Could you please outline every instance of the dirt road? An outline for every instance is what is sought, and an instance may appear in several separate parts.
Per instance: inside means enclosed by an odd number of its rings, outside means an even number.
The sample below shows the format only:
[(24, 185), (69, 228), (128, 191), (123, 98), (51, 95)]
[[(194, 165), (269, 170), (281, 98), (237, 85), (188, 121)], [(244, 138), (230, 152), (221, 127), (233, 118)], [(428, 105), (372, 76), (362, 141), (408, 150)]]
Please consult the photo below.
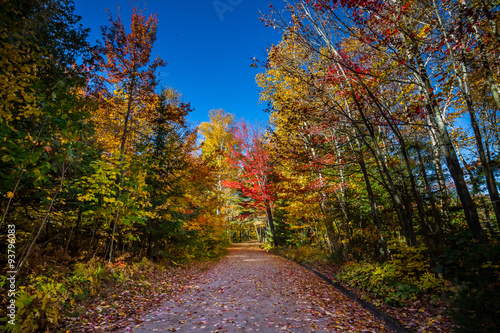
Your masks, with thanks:
[(134, 327), (128, 327), (122, 332), (284, 332), (389, 332), (384, 325), (356, 303), (335, 290), (322, 280), (299, 265), (263, 251), (254, 243), (233, 244), (229, 250), (229, 254), (213, 267), (184, 287), (183, 291), (143, 318), (143, 322)]

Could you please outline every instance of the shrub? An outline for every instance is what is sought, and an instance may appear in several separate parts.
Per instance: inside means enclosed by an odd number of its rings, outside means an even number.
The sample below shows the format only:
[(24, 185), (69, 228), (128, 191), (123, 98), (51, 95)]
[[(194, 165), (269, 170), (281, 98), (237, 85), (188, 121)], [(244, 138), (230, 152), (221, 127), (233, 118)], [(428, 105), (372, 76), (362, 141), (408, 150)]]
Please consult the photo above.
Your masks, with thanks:
[(348, 285), (362, 290), (371, 292), (383, 299), (385, 303), (395, 306), (400, 306), (404, 305), (406, 301), (415, 299), (420, 294), (427, 293), (434, 294), (436, 298), (446, 289), (446, 282), (441, 276), (437, 276), (432, 270), (427, 258), (425, 247), (408, 247), (403, 244), (392, 243), (390, 248), (394, 259), (383, 263), (353, 262), (347, 263), (336, 277)]
[(500, 316), (500, 262), (500, 243), (494, 240), (487, 244), (478, 244), (467, 231), (451, 237), (446, 250), (438, 259), (439, 263), (438, 269), (448, 280), (452, 281), (454, 286), (449, 291), (449, 295), (454, 302), (451, 314), (456, 322), (460, 325), (458, 332), (500, 332), (500, 324), (498, 320)]
[(13, 332), (31, 332), (35, 331), (39, 328), (52, 327), (58, 324), (64, 309), (63, 308), (64, 304), (72, 294), (65, 284), (55, 281), (51, 278), (43, 276), (31, 278), (29, 286), (19, 286), (16, 296), (16, 306), (17, 310), (16, 319), (17, 325), (13, 326), (11, 325), (1, 326), (0, 329)]
[(327, 264), (330, 260), (330, 256), (322, 250), (316, 247), (306, 245), (301, 247), (293, 248), (276, 248), (274, 251), (290, 260), (298, 262), (302, 264)]
[[(50, 277), (32, 274), (21, 280), (16, 297), (16, 306), (17, 310), (16, 319), (17, 325), (0, 326), (0, 329), (13, 332), (33, 332), (40, 328), (55, 328), (68, 309), (75, 304), (75, 300), (80, 300), (90, 295), (96, 295), (102, 287), (104, 281), (122, 281), (128, 278), (134, 270), (122, 262), (105, 265), (95, 259), (88, 262), (75, 264), (72, 271), (62, 271)], [(142, 266), (148, 263), (141, 262)]]

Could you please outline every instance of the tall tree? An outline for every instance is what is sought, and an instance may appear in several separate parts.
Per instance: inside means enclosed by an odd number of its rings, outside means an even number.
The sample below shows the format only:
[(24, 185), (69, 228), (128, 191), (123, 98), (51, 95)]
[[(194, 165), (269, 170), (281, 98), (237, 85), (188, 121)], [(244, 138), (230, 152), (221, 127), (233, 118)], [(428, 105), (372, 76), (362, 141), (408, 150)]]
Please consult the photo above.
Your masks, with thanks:
[(141, 151), (146, 155), (144, 167), (147, 171), (146, 181), (148, 188), (151, 214), (144, 229), (144, 239), (147, 243), (146, 255), (151, 256), (155, 243), (169, 236), (167, 231), (171, 231), (169, 227), (176, 224), (166, 217), (173, 214), (172, 204), (176, 198), (182, 197), (184, 193), (181, 180), (185, 175), (185, 171), (188, 167), (190, 150), (185, 148), (185, 144), (193, 133), (185, 124), (185, 116), (192, 111), (189, 104), (182, 102), (182, 95), (170, 87), (163, 90), (159, 97), (152, 123), (152, 130), (144, 136), (142, 140), (145, 147)]
[[(45, 227), (68, 176), (68, 167), (77, 162), (81, 142), (89, 133), (89, 105), (82, 91), (91, 75), (92, 58), (89, 53), (91, 49), (86, 40), (88, 33), (79, 23), (80, 18), (74, 14), (73, 1), (31, 0), (27, 1), (10, 1), (2, 3), (0, 30), (2, 47), (0, 51), (1, 62), (0, 71), (0, 133), (2, 144), (0, 163), (1, 178), (0, 185), (2, 214), (0, 226), (5, 221), (18, 224), (19, 235), (27, 235), (19, 238), (20, 252), (18, 264), (19, 269), (25, 265), (38, 238)], [(41, 200), (42, 206), (37, 205)]]
[(221, 109), (217, 110), (211, 110), (209, 113), (209, 122), (202, 123), (199, 127), (199, 133), (203, 136), (201, 148), (203, 157), (215, 166), (217, 177), (217, 182), (215, 185), (215, 190), (218, 202), (217, 214), (220, 214), (222, 208), (228, 199), (229, 193), (226, 192), (222, 184), (224, 180), (229, 178), (231, 170), (227, 161), (228, 156), (233, 142), (233, 138), (234, 116)]
[[(385, 165), (382, 152), (376, 143), (373, 130), (374, 126), (388, 126), (397, 137), (397, 123), (385, 105), (381, 93), (383, 87), (397, 83), (410, 87), (415, 87), (422, 103), (422, 107), (431, 125), (429, 129), (433, 132), (454, 183), (469, 229), (476, 239), (487, 243), (487, 239), (482, 229), (476, 206), (470, 194), (464, 174), (457, 156), (456, 149), (445, 120), (446, 102), (440, 97), (444, 90), (430, 65), (436, 62), (425, 62), (429, 58), (433, 60), (437, 50), (430, 45), (429, 11), (422, 10), (420, 3), (411, 4), (392, 3), (388, 5), (381, 1), (364, 2), (348, 1), (333, 2), (327, 1), (295, 1), (289, 8), (292, 14), (292, 24), (283, 22), (287, 32), (296, 36), (296, 40), (305, 45), (313, 52), (319, 55), (325, 55), (336, 71), (341, 71), (343, 78), (343, 83), (351, 95), (356, 110), (367, 128), (374, 143), (373, 147), (390, 187), (394, 202), (401, 220), (405, 225), (410, 239), (415, 243), (415, 238), (412, 234), (412, 223), (409, 206), (402, 197)], [(362, 52), (352, 52), (344, 45), (351, 38)], [(409, 117), (415, 117), (415, 113), (410, 112)], [(419, 215), (425, 215), (419, 207)]]
[[(100, 95), (105, 109), (109, 106), (109, 100), (117, 101), (117, 108), (110, 106), (121, 115), (121, 119), (117, 119), (120, 125), (119, 141), (114, 151), (118, 153), (119, 166), (121, 175), (120, 183), (125, 182), (125, 169), (122, 164), (128, 154), (131, 147), (130, 137), (134, 130), (140, 132), (140, 126), (132, 127), (132, 121), (139, 123), (150, 122), (155, 99), (157, 98), (155, 91), (157, 84), (157, 69), (167, 64), (159, 56), (151, 62), (151, 54), (156, 37), (158, 20), (156, 15), (145, 16), (142, 11), (134, 7), (132, 11), (130, 32), (127, 32), (120, 16), (115, 20), (109, 13), (110, 25), (102, 28), (103, 43), (99, 48), (99, 63), (104, 72), (100, 77), (102, 84)], [(120, 217), (121, 204), (118, 199), (108, 249), (108, 259), (112, 261), (114, 237)], [(122, 195), (122, 186), (120, 186), (118, 197)], [(108, 120), (100, 119), (104, 122)]]
[(274, 204), (276, 200), (276, 195), (275, 188), (277, 184), (272, 179), (274, 171), (268, 148), (268, 144), (263, 134), (256, 128), (251, 128), (245, 121), (241, 121), (234, 127), (234, 138), (235, 142), (231, 149), (229, 160), (232, 166), (238, 169), (239, 173), (236, 180), (226, 180), (223, 182), (224, 186), (236, 189), (242, 193), (243, 197), (252, 199), (254, 206), (265, 213), (267, 220), (267, 225), (271, 233), (274, 245), (277, 245), (273, 215)]

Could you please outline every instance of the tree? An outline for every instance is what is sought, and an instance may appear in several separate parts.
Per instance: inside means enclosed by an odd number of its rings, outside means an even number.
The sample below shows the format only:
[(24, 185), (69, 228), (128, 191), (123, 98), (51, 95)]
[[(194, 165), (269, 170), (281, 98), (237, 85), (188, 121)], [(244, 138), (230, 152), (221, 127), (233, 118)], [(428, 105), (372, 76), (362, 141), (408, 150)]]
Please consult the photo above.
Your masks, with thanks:
[(202, 122), (199, 127), (199, 133), (203, 136), (201, 147), (203, 158), (216, 168), (217, 179), (214, 188), (215, 193), (218, 202), (217, 215), (221, 214), (221, 210), (228, 200), (230, 195), (222, 185), (223, 180), (231, 177), (231, 169), (228, 163), (228, 157), (233, 141), (234, 116), (220, 109), (218, 110), (211, 110), (209, 113), (209, 122)]
[[(434, 60), (434, 56), (439, 49), (434, 49), (429, 42), (430, 29), (426, 21), (430, 12), (423, 11), (418, 2), (409, 12), (409, 6), (397, 3), (387, 5), (382, 2), (359, 3), (352, 1), (331, 2), (327, 1), (298, 1), (288, 8), (292, 14), (292, 21), (290, 25), (283, 21), (284, 29), (313, 53), (327, 60), (334, 74), (343, 80), (339, 84), (344, 86), (353, 103), (352, 110), (357, 111), (373, 142), (373, 150), (386, 179), (400, 220), (404, 225), (411, 243), (415, 243), (416, 239), (412, 234), (412, 222), (409, 208), (384, 162), (381, 146), (377, 144), (374, 129), (381, 125), (391, 130), (400, 142), (402, 137), (398, 132), (401, 120), (394, 117), (394, 109), (385, 103), (380, 92), (389, 85), (397, 85), (410, 88), (420, 96), (422, 104), (415, 109), (420, 112), (424, 111), (429, 123), (429, 129), (436, 140), (436, 148), (440, 149), (454, 183), (468, 226), (474, 237), (482, 242), (488, 242), (481, 226), (477, 208), (469, 192), (454, 144), (444, 118), (446, 103), (442, 96), (445, 91), (429, 66), (435, 62), (424, 62), (427, 56)], [(419, 112), (412, 112), (412, 108), (405, 108), (408, 119), (417, 117)], [(419, 215), (423, 221), (425, 219), (422, 207), (419, 204)], [(404, 139), (399, 146), (402, 153), (405, 153)], [(411, 184), (413, 195), (417, 201), (415, 185)], [(356, 45), (358, 51), (347, 48), (349, 44)], [(417, 19), (414, 13), (422, 13), (421, 18)], [(339, 15), (338, 11), (343, 11), (344, 15)], [(410, 181), (412, 176), (408, 171)]]
[[(102, 28), (103, 43), (99, 48), (99, 63), (104, 72), (100, 79), (102, 86), (99, 92), (103, 105), (101, 108), (109, 112), (115, 112), (122, 117), (115, 117), (119, 124), (120, 131), (117, 144), (111, 153), (118, 154), (120, 173), (120, 187), (118, 198), (122, 195), (122, 185), (125, 180), (125, 169), (122, 163), (130, 152), (132, 145), (130, 141), (131, 135), (143, 132), (145, 128), (140, 125), (148, 124), (151, 120), (151, 114), (157, 97), (154, 90), (157, 85), (156, 72), (158, 68), (167, 65), (159, 56), (154, 61), (150, 61), (151, 54), (157, 31), (157, 15), (150, 15), (147, 19), (141, 10), (134, 7), (132, 11), (131, 22), (131, 32), (127, 33), (120, 16), (115, 20), (109, 15), (110, 25)], [(113, 257), (113, 246), (116, 229), (120, 218), (121, 203), (118, 199), (108, 249), (110, 262)], [(102, 122), (108, 120), (102, 117), (105, 113), (97, 118)], [(112, 101), (116, 105), (109, 105)]]
[(228, 160), (233, 167), (238, 169), (239, 173), (236, 180), (224, 180), (223, 185), (227, 187), (236, 189), (241, 192), (242, 196), (253, 200), (252, 204), (265, 212), (267, 220), (267, 224), (271, 232), (274, 244), (277, 245), (277, 241), (275, 231), (273, 217), (273, 206), (276, 199), (276, 191), (275, 193), (276, 182), (272, 179), (274, 175), (274, 169), (271, 161), (267, 143), (262, 133), (256, 128), (251, 128), (243, 121), (239, 121), (234, 128), (234, 144), (231, 148), (230, 156)]
[(185, 124), (185, 116), (192, 111), (189, 105), (182, 102), (180, 93), (171, 88), (163, 89), (159, 97), (157, 106), (152, 122), (152, 130), (144, 136), (142, 140), (145, 147), (141, 150), (146, 155), (144, 168), (147, 172), (146, 181), (148, 187), (151, 215), (144, 229), (144, 237), (147, 241), (147, 255), (151, 256), (155, 241), (161, 240), (168, 237), (172, 224), (172, 219), (167, 217), (174, 215), (175, 210), (172, 206), (173, 201), (184, 196), (186, 190), (182, 186), (182, 179), (185, 175), (185, 171), (188, 167), (190, 150), (185, 148), (185, 144), (195, 132), (189, 130)]
[(7, 200), (2, 200), (2, 225), (5, 220), (17, 224), (20, 245), (23, 250), (20, 254), (18, 264), (19, 270), (25, 265), (39, 236), (44, 229), (64, 186), (71, 166), (77, 163), (82, 144), (90, 132), (90, 106), (87, 98), (82, 92), (90, 77), (92, 64), (91, 49), (86, 40), (88, 32), (79, 23), (80, 18), (73, 13), (74, 6), (72, 1), (41, 0), (37, 1), (12, 1), (2, 4), (0, 29), (2, 41), (0, 79), (1, 94), (0, 111), (0, 134), (3, 142), (0, 169), (2, 173), (1, 192)]
[(103, 75), (99, 77), (103, 85), (100, 93), (102, 97), (111, 97), (116, 90), (124, 101), (123, 110), (118, 110), (122, 116), (121, 124), (122, 130), (119, 140), (119, 153), (127, 156), (128, 140), (131, 130), (131, 119), (136, 118), (148, 118), (148, 110), (147, 105), (152, 103), (156, 98), (155, 89), (157, 85), (156, 70), (166, 65), (165, 61), (158, 56), (152, 63), (150, 59), (153, 46), (156, 39), (158, 18), (154, 14), (146, 18), (142, 11), (134, 7), (132, 11), (131, 22), (131, 32), (127, 33), (120, 16), (115, 21), (110, 13), (109, 15), (110, 25), (102, 27), (103, 44), (99, 48), (99, 63), (103, 71)]

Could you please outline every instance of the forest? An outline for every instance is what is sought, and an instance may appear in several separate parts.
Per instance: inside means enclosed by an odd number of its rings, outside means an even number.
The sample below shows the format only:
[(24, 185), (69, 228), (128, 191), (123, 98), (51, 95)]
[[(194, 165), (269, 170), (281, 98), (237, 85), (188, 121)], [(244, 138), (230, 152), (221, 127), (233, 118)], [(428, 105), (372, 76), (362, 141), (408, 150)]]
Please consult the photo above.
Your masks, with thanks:
[(282, 33), (281, 42), (268, 47), (266, 56), (253, 59), (261, 99), (270, 119), (266, 125), (252, 124), (222, 109), (210, 110), (209, 121), (194, 127), (185, 120), (193, 108), (175, 88), (159, 84), (158, 72), (169, 60), (153, 56), (159, 18), (134, 6), (131, 17), (109, 14), (109, 24), (102, 28), (101, 41), (94, 45), (88, 40), (89, 30), (81, 25), (72, 0), (4, 0), (0, 2), (0, 246), (1, 252), (0, 299), (0, 330), (16, 332), (65, 331), (69, 318), (84, 318), (82, 308), (103, 296), (109, 286), (133, 289), (129, 301), (136, 297), (152, 297), (162, 292), (159, 281), (178, 268), (200, 273), (224, 255), (229, 244), (256, 239), (268, 251), (323, 271), (375, 304), (404, 312), (413, 307), (440, 308), (455, 324), (448, 330), (433, 330), (432, 319), (426, 332), (498, 332), (500, 328), (500, 197), (498, 186), (500, 175), (500, 2), (496, 0), (291, 0), (270, 7), (260, 18), (263, 24)]

